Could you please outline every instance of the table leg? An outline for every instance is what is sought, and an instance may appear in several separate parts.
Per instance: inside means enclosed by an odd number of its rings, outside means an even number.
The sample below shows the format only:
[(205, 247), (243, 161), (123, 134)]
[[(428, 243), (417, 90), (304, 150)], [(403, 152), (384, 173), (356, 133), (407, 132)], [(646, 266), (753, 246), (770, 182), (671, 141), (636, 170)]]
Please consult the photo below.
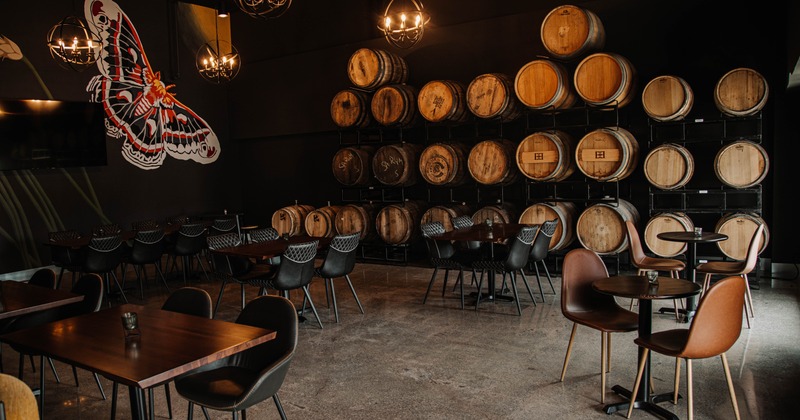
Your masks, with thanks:
[(129, 386), (129, 392), (131, 407), (131, 419), (145, 420), (146, 414), (144, 392), (142, 388), (134, 386)]
[[(692, 241), (689, 245), (687, 260), (687, 271), (686, 275), (688, 280), (696, 284), (696, 243)], [(695, 314), (697, 305), (697, 295), (693, 295), (687, 298), (686, 309), (686, 314), (685, 321), (689, 323)]]
[(39, 408), (40, 418), (44, 418), (43, 410), (44, 406), (45, 384), (44, 375), (45, 377), (45, 370), (44, 357), (43, 353), (40, 357), (40, 377), (39, 400)]

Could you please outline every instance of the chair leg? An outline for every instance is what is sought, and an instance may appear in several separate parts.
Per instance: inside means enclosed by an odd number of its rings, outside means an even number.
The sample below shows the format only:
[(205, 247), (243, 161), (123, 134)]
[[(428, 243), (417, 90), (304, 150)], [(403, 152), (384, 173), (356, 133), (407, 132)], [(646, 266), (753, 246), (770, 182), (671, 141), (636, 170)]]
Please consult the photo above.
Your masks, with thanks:
[(687, 373), (687, 383), (688, 405), (688, 419), (693, 420), (693, 387), (692, 364), (692, 359), (686, 359)]
[(743, 276), (745, 280), (746, 302), (749, 306), (750, 316), (754, 318), (754, 308), (753, 306), (751, 293), (749, 285), (749, 280), (747, 274), (744, 274)]
[[(118, 387), (118, 383), (117, 382), (113, 382), (112, 389), (112, 394), (111, 415), (111, 419), (113, 420), (115, 419), (117, 404)], [(191, 419), (191, 408), (189, 411), (189, 416)], [(190, 407), (192, 403), (190, 401)]]
[(577, 327), (577, 323), (573, 323), (573, 326), (569, 340), (568, 347), (566, 352), (561, 374), (560, 381), (563, 382), (571, 353), (575, 335)]
[[(123, 289), (114, 271), (111, 271), (110, 274), (114, 279), (116, 284), (125, 303), (129, 303)], [(125, 277), (123, 271), (123, 281)]]
[(302, 289), (305, 295), (305, 297), (308, 301), (314, 314), (321, 329), (323, 328), (323, 326), (312, 299), (309, 293), (308, 288), (307, 286), (303, 286)]
[(475, 306), (475, 309), (477, 312), (481, 297), (481, 293), (483, 281), (484, 273), (485, 275), (485, 270), (482, 270), (479, 279), (477, 289), (477, 294)]
[(612, 337), (611, 332), (607, 332), (606, 351), (606, 371), (608, 374), (611, 370), (611, 361)]
[(218, 297), (216, 304), (213, 311), (212, 318), (215, 318), (218, 308), (219, 308), (225, 287), (227, 284), (227, 278), (223, 278)]
[(281, 403), (277, 393), (276, 392), (273, 396), (273, 400), (275, 404), (280, 416), (282, 420), (286, 420), (287, 419)]
[(245, 287), (244, 283), (240, 283), (241, 304), (241, 309), (243, 310), (246, 304), (246, 296)]
[(202, 271), (205, 276), (207, 281), (210, 282), (210, 279), (208, 275), (207, 271), (204, 266), (201, 259), (200, 258), (199, 254), (195, 254), (195, 256)]
[(443, 284), (442, 293), (442, 297), (446, 296), (445, 295), (447, 285), (449, 278), (449, 273), (450, 269), (445, 269), (445, 276)]
[(192, 420), (193, 418), (193, 412), (194, 404), (191, 402), (188, 403), (187, 420)]
[(510, 272), (509, 274), (510, 278), (510, 282), (511, 284), (514, 297), (518, 313), (518, 316), (521, 316), (521, 306), (516, 285), (516, 277), (514, 272)]
[(210, 420), (210, 416), (206, 407), (202, 406), (201, 407), (201, 411), (202, 411), (204, 416), (206, 420)]
[(99, 391), (100, 391), (103, 400), (106, 400), (107, 398), (102, 385), (100, 381), (99, 377), (97, 373), (93, 373), (94, 378)]
[(540, 279), (540, 275), (538, 267), (538, 265), (535, 261), (533, 264), (535, 270), (537, 282), (542, 300), (544, 301), (544, 296), (542, 287)]
[(431, 290), (437, 274), (438, 272), (438, 267), (434, 267), (434, 271), (429, 282), (429, 284), (425, 295), (423, 299), (423, 304), (425, 304), (428, 296)]
[(740, 420), (740, 413), (738, 408), (738, 404), (734, 388), (726, 355), (724, 352), (720, 356), (722, 361), (729, 392), (735, 415), (736, 420)]
[(555, 294), (556, 294), (549, 271), (546, 264), (544, 260), (541, 261), (541, 262), (547, 278), (550, 285), (554, 295)]
[(677, 357), (676, 356), (675, 374), (674, 385), (673, 404), (678, 404), (678, 399), (680, 380), (680, 374), (681, 358)]
[(168, 293), (172, 293), (168, 285), (164, 274), (162, 269), (161, 268), (161, 261), (157, 260), (154, 264), (156, 268), (156, 270), (160, 277), (162, 281), (162, 282), (166, 289)]
[[(345, 274), (345, 278), (350, 289), (359, 307), (361, 313), (364, 314), (364, 310), (362, 305), (357, 295), (353, 285), (350, 279), (348, 274)], [(463, 289), (463, 284), (462, 286), (462, 291)], [(462, 306), (463, 308), (463, 303)]]
[(335, 288), (332, 277), (328, 279), (324, 279), (331, 284), (329, 284), (331, 292), (331, 299), (332, 299), (336, 323), (339, 323), (338, 304), (336, 299)]
[(519, 272), (523, 280), (525, 286), (534, 305), (535, 306), (537, 305), (535, 301), (534, 297), (532, 293), (532, 290), (522, 269), (520, 269)]
[(463, 269), (459, 269), (459, 274), (457, 278), (457, 282), (459, 283), (460, 287), (460, 301), (461, 309), (463, 310), (465, 305), (463, 289), (464, 277)]
[(644, 369), (647, 359), (649, 353), (649, 349), (645, 348), (643, 350), (643, 356), (640, 361), (631, 397), (629, 407), (626, 418), (630, 418), (631, 415), (634, 408), (634, 402), (636, 399), (638, 391), (642, 378)]
[(607, 344), (607, 334), (601, 330), (601, 398), (600, 400), (603, 405), (605, 401), (606, 375), (606, 366), (607, 358), (606, 360)]
[(170, 392), (169, 383), (165, 383), (164, 386), (166, 402), (167, 402), (168, 413), (169, 419), (173, 418), (172, 412), (171, 401), (171, 396)]
[(155, 411), (154, 402), (154, 389), (155, 388), (151, 387), (147, 389), (148, 395), (148, 417), (150, 420), (154, 420), (154, 409)]
[(79, 385), (77, 370), (76, 366), (72, 365), (72, 368), (73, 376), (75, 380), (75, 386), (78, 387)]
[(56, 382), (60, 384), (60, 378), (56, 370), (54, 363), (52, 359), (48, 357), (47, 359), (50, 366), (51, 370), (53, 373), (56, 380)]

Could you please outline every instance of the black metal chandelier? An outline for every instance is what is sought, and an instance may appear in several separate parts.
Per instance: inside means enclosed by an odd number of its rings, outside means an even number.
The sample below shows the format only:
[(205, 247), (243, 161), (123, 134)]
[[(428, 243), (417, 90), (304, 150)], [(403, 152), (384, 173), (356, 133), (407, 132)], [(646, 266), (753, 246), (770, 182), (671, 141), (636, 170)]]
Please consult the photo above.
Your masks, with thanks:
[(254, 18), (270, 19), (279, 17), (285, 13), (291, 5), (292, 0), (234, 0), (235, 4), (244, 12)]

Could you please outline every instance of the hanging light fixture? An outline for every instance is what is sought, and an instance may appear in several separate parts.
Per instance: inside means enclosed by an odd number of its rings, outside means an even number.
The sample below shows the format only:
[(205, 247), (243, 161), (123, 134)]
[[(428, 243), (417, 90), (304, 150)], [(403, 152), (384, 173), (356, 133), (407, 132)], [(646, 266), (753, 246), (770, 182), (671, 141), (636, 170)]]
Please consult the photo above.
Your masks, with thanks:
[(429, 22), (430, 18), (425, 12), (421, 1), (413, 0), (390, 0), (387, 6), (379, 26), (387, 41), (392, 45), (399, 48), (406, 49), (413, 47), (422, 38), (425, 25)]
[(234, 0), (238, 7), (244, 12), (252, 17), (267, 19), (279, 17), (285, 13), (291, 5), (292, 0)]
[(203, 78), (208, 81), (217, 84), (227, 82), (235, 78), (241, 67), (241, 62), (238, 51), (230, 42), (219, 39), (218, 22), (218, 16), (215, 15), (215, 39), (202, 46), (198, 51), (196, 55), (196, 66), (198, 71)]
[(62, 67), (76, 71), (82, 71), (95, 63), (98, 58), (101, 45), (99, 37), (92, 32), (82, 18), (74, 16), (67, 16), (51, 28), (47, 36), (47, 42), (51, 55)]

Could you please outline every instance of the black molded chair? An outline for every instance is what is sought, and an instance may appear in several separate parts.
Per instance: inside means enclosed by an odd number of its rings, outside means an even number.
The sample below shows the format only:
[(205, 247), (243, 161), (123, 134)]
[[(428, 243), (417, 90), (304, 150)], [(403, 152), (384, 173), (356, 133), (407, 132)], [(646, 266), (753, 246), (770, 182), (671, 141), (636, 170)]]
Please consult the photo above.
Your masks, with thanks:
[(475, 271), (467, 265), (466, 261), (458, 259), (455, 249), (450, 241), (433, 239), (433, 236), (439, 235), (445, 233), (444, 225), (440, 222), (432, 222), (420, 226), (427, 249), (429, 260), (434, 269), (422, 303), (425, 304), (436, 278), (439, 269), (445, 269), (445, 274), (442, 289), (442, 296), (444, 296), (446, 289), (450, 270), (458, 270), (459, 274), (456, 281), (460, 285), (461, 305), (462, 310), (464, 306), (463, 275), (464, 268), (469, 268), (472, 272), (474, 281), (475, 275)]
[(177, 257), (181, 257), (182, 261), (182, 271), (185, 286), (192, 261), (192, 256), (196, 260), (207, 279), (210, 281), (206, 270), (201, 260), (200, 255), (206, 247), (206, 243), (207, 229), (201, 224), (196, 224), (184, 223), (178, 231), (174, 246), (171, 250), (174, 265)]
[(221, 280), (220, 290), (214, 310), (214, 317), (220, 305), (226, 285), (231, 282), (239, 283), (241, 288), (241, 307), (244, 308), (246, 302), (245, 285), (253, 285), (263, 289), (265, 281), (272, 273), (271, 267), (262, 265), (253, 264), (249, 259), (242, 257), (220, 254), (213, 251), (223, 248), (235, 247), (241, 245), (241, 240), (238, 234), (234, 233), (228, 233), (220, 235), (210, 236), (207, 239), (212, 265), (213, 272), (216, 277)]
[(143, 280), (147, 279), (145, 265), (150, 264), (154, 265), (157, 273), (160, 277), (163, 284), (168, 292), (171, 292), (161, 268), (161, 260), (164, 253), (165, 247), (164, 239), (165, 235), (163, 229), (157, 228), (152, 230), (141, 230), (136, 233), (130, 253), (126, 258), (126, 262), (134, 265), (134, 269), (139, 283), (140, 293), (141, 299), (144, 299), (143, 286)]
[[(277, 230), (271, 227), (262, 228), (251, 230), (249, 234), (251, 243), (257, 243), (269, 241), (278, 239), (280, 235)], [(280, 265), (280, 256), (275, 256), (262, 262), (274, 266)]]
[[(544, 301), (544, 295), (542, 285), (540, 279), (540, 274), (538, 266), (540, 262), (542, 266), (554, 295), (555, 291), (549, 271), (544, 260), (547, 258), (550, 242), (555, 232), (558, 222), (556, 219), (542, 223), (534, 240), (531, 249), (528, 261), (529, 265), (532, 265), (535, 271), (537, 282), (542, 300)], [(524, 276), (524, 272), (520, 269), (520, 273)]]
[(336, 296), (334, 287), (333, 278), (344, 277), (357, 303), (362, 314), (364, 314), (363, 307), (357, 295), (349, 276), (355, 267), (356, 252), (359, 242), (360, 232), (347, 235), (338, 235), (333, 238), (329, 246), (324, 260), (321, 266), (315, 269), (315, 274), (325, 280), (326, 284), (326, 295), (329, 288), (333, 304), (336, 322), (339, 323), (339, 316)]
[(176, 379), (175, 384), (178, 393), (189, 401), (188, 418), (192, 420), (194, 404), (213, 409), (233, 412), (233, 418), (237, 420), (239, 411), (246, 417), (246, 409), (267, 399), (272, 398), (282, 419), (286, 417), (278, 396), (278, 392), (287, 374), (297, 346), (298, 322), (295, 307), (289, 300), (282, 297), (269, 295), (258, 297), (247, 304), (236, 320), (237, 323), (274, 330), (277, 334), (275, 339), (201, 368)]
[(217, 235), (225, 233), (230, 233), (236, 231), (237, 224), (235, 218), (219, 218), (214, 220), (209, 230), (209, 235)]
[[(516, 286), (516, 279), (515, 272), (519, 271), (527, 264), (530, 253), (532, 243), (538, 227), (530, 227), (526, 226), (521, 229), (510, 245), (506, 256), (503, 260), (485, 261), (476, 261), (472, 263), (472, 267), (477, 270), (482, 270), (478, 284), (478, 296), (476, 302), (476, 311), (481, 300), (481, 291), (484, 275), (486, 271), (503, 272), (503, 285), (507, 275), (509, 275), (513, 293), (519, 315), (521, 316), (521, 306)], [(533, 294), (527, 279), (522, 275), (523, 281), (535, 306), (536, 304)]]
[(83, 273), (96, 273), (103, 277), (105, 284), (105, 288), (108, 305), (110, 306), (110, 277), (113, 277), (123, 300), (126, 304), (128, 301), (120, 282), (116, 275), (115, 270), (121, 263), (125, 254), (125, 248), (121, 236), (118, 234), (107, 236), (98, 236), (91, 238), (86, 254), (82, 270)]
[(57, 282), (55, 272), (48, 268), (43, 268), (36, 271), (27, 282), (29, 285), (33, 285), (50, 289), (55, 289)]
[[(210, 295), (203, 289), (192, 287), (183, 287), (172, 292), (160, 309), (168, 311), (212, 319), (212, 303)], [(112, 396), (112, 407), (111, 418), (115, 419), (118, 388), (118, 383), (114, 381)], [(171, 395), (170, 394), (169, 383), (165, 383), (164, 387), (169, 416), (172, 419)], [(149, 408), (150, 418), (154, 418), (154, 399), (153, 386), (148, 391)]]
[(263, 281), (262, 293), (266, 293), (266, 288), (270, 288), (278, 291), (288, 299), (290, 290), (301, 289), (304, 294), (303, 309), (307, 300), (321, 329), (323, 327), (321, 321), (308, 289), (308, 287), (314, 275), (314, 261), (317, 252), (318, 240), (308, 242), (289, 245), (281, 257), (281, 262), (274, 274), (274, 275)]
[(122, 230), (118, 224), (114, 223), (108, 223), (110, 224), (105, 224), (97, 226), (92, 229), (92, 235), (98, 237), (116, 235), (121, 234)]
[[(79, 274), (83, 264), (83, 255), (79, 249), (75, 249), (67, 246), (62, 246), (50, 245), (51, 263), (60, 269), (56, 284), (56, 288), (60, 288), (61, 281), (65, 270), (70, 271), (72, 285), (75, 281), (75, 273)], [(80, 238), (80, 234), (73, 230), (51, 232), (48, 234), (50, 242), (53, 243)]]
[(155, 230), (161, 227), (158, 222), (154, 220), (148, 219), (149, 220), (144, 220), (133, 222), (131, 224), (132, 230), (136, 231), (140, 231)]

